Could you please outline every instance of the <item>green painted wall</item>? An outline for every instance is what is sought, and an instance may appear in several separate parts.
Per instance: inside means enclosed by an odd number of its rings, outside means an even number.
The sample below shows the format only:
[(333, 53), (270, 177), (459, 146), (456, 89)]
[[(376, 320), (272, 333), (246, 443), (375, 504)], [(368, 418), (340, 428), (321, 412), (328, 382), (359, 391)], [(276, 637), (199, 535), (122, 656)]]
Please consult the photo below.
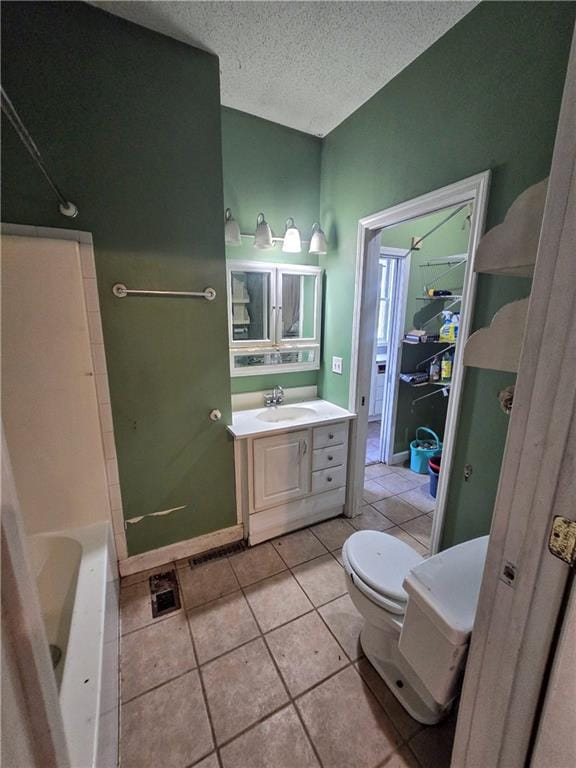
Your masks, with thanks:
[[(229, 206), (243, 233), (253, 233), (256, 227), (256, 217), (263, 212), (275, 236), (283, 236), (286, 219), (291, 216), (300, 230), (303, 239), (309, 239), (312, 224), (319, 219), (320, 192), (321, 139), (233, 109), (222, 108), (222, 147), (225, 208)], [(286, 387), (317, 385), (318, 371), (231, 378), (232, 393), (268, 390), (276, 384)], [(247, 239), (239, 246), (226, 246), (226, 260), (248, 260), (313, 265), (318, 266), (318, 257), (309, 255), (305, 245), (301, 254), (284, 254), (279, 243), (273, 250), (264, 251), (254, 248), (252, 241)]]
[[(487, 218), (488, 229), (501, 221), (519, 192), (548, 175), (575, 12), (575, 3), (552, 2), (504, 3), (482, 3), (378, 93), (325, 138), (323, 143), (321, 209), (322, 220), (329, 223), (332, 251), (320, 261), (326, 272), (324, 339), (324, 365), (320, 380), (322, 396), (344, 406), (348, 404), (349, 370), (357, 228), (359, 218), (485, 170), (493, 171)], [(511, 381), (511, 375), (471, 369), (467, 373), (464, 391), (464, 408), (459, 421), (453, 479), (449, 493), (444, 545), (484, 533), (489, 529), (508, 421), (497, 405), (496, 392)], [(488, 324), (498, 307), (529, 292), (529, 281), (480, 275), (473, 328)], [(344, 356), (346, 376), (332, 375), (327, 364), (332, 355)], [(469, 483), (463, 483), (463, 464), (473, 464), (473, 475)]]
[[(11, 222), (87, 230), (93, 232), (125, 518), (130, 518), (184, 505), (184, 511), (127, 526), (129, 553), (134, 554), (235, 524), (232, 444), (224, 426), (230, 415), (230, 389), (227, 350), (224, 247), (222, 222), (221, 125), (218, 58), (80, 3), (22, 3), (2, 4), (3, 84), (22, 116), (55, 177), (80, 210), (79, 218), (69, 221), (60, 216), (52, 192), (19, 143), (11, 127), (3, 123), (2, 219)], [(214, 286), (219, 297), (213, 302), (142, 298), (114, 299), (110, 287), (118, 281), (131, 285), (184, 290)], [(207, 416), (214, 406), (223, 412), (223, 422), (214, 425)]]
[[(424, 328), (424, 323), (448, 305), (437, 301), (422, 301), (425, 283), (435, 275), (439, 275), (448, 267), (420, 267), (429, 260), (466, 253), (468, 248), (469, 228), (466, 219), (469, 212), (467, 205), (422, 242), (421, 248), (411, 253), (406, 310), (405, 331)], [(412, 400), (439, 389), (435, 386), (414, 388), (400, 381), (398, 394), (394, 446), (395, 453), (407, 451), (418, 426), (427, 426), (443, 438), (448, 399), (439, 393), (413, 405)], [(438, 225), (458, 208), (452, 208), (384, 230), (381, 235), (381, 245), (409, 250), (413, 237), (421, 237)], [(417, 363), (444, 348), (429, 344), (416, 346), (404, 344), (402, 348), (401, 371), (405, 372), (417, 370)], [(432, 286), (458, 293), (462, 288), (466, 266), (461, 265)], [(443, 320), (437, 318), (426, 324), (429, 333), (438, 333)]]
[[(231, 110), (220, 110), (217, 58), (80, 3), (3, 3), (3, 82), (62, 187), (80, 207), (80, 218), (69, 222), (57, 214), (54, 197), (9, 128), (3, 124), (2, 220), (91, 231), (94, 236), (125, 516), (129, 518), (186, 504), (184, 511), (127, 526), (131, 555), (235, 523), (232, 446), (223, 424), (231, 415), (222, 223), (224, 206), (231, 206), (243, 229), (253, 230), (257, 213), (263, 209), (275, 232), (283, 232), (285, 217), (292, 215), (305, 234), (318, 216), (318, 166), (321, 153), (321, 219), (331, 239), (331, 252), (320, 260), (325, 270), (323, 361), (343, 355), (346, 375), (336, 376), (325, 363), (319, 378), (323, 396), (345, 406), (348, 402), (350, 345), (357, 219), (488, 168), (493, 172), (486, 226), (498, 224), (519, 192), (548, 174), (575, 9), (574, 3), (482, 3), (323, 141)], [(446, 526), (446, 545), (485, 532), (489, 525), (508, 421), (496, 405), (495, 394), (514, 377), (493, 372), (469, 370), (466, 380)], [(118, 281), (179, 289), (213, 284), (221, 300), (212, 303), (145, 299), (116, 301), (109, 290)], [(480, 276), (474, 327), (486, 325), (500, 306), (529, 292), (529, 281)], [(234, 391), (266, 388), (279, 377), (253, 377), (234, 381)], [(313, 383), (317, 374), (283, 374), (285, 386)], [(222, 409), (224, 420), (215, 426), (206, 417), (213, 406)], [(462, 484), (462, 467), (469, 461), (475, 469), (470, 483)], [(232, 250), (242, 259), (255, 254), (250, 246)]]

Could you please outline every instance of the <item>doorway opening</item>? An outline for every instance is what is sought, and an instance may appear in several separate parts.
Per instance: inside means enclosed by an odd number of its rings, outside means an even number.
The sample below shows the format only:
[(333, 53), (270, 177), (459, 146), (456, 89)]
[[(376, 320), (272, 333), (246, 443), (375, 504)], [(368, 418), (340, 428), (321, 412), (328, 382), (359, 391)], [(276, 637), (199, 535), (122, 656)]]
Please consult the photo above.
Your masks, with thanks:
[(354, 485), (350, 499), (353, 510), (369, 503), (403, 529), (397, 535), (409, 534), (433, 554), (439, 549), (463, 383), (462, 348), (470, 329), (475, 290), (474, 255), (483, 226), (488, 180), (487, 172), (429, 194), (360, 221), (355, 312), (354, 353), (350, 407), (359, 414), (353, 438)]

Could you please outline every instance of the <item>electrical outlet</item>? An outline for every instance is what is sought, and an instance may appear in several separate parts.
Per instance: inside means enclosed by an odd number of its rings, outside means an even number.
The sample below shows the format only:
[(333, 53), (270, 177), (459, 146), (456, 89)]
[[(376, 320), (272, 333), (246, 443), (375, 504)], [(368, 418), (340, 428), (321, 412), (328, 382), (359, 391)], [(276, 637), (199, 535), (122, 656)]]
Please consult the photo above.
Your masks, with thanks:
[(338, 374), (342, 374), (343, 361), (342, 357), (333, 356), (332, 359), (332, 372)]

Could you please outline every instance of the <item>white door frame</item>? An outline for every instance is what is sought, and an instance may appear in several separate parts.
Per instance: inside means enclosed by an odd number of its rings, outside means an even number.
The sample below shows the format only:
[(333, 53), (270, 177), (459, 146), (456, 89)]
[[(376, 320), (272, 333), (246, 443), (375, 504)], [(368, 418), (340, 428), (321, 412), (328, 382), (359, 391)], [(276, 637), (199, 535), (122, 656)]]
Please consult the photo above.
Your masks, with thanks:
[(462, 696), (452, 760), (453, 768), (523, 768), (531, 763), (531, 745), (547, 683), (548, 665), (554, 650), (557, 626), (562, 619), (563, 603), (570, 576), (570, 566), (550, 554), (547, 546), (553, 516), (559, 515), (576, 521), (574, 458), (576, 434), (576, 349), (570, 340), (576, 338), (576, 262), (573, 255), (576, 238), (576, 39), (572, 47), (555, 145), (510, 423), (496, 500), (489, 545)]
[[(381, 230), (432, 213), (469, 202), (473, 203), (468, 250), (468, 258), (464, 280), (459, 339), (463, 342), (470, 334), (476, 287), (476, 274), (474, 270), (474, 256), (484, 228), (490, 172), (486, 171), (379, 212), (358, 221), (358, 231), (351, 362), (349, 409), (357, 413), (358, 417), (353, 424), (351, 442), (351, 461), (352, 473), (348, 502), (349, 515), (358, 514), (362, 498), (369, 404), (370, 366), (377, 300), (376, 289)], [(439, 548), (447, 496), (448, 481), (452, 467), (456, 432), (464, 378), (463, 357), (464, 343), (458, 343), (456, 350), (444, 441), (442, 472), (439, 479), (436, 508), (431, 535), (431, 552), (436, 553)]]

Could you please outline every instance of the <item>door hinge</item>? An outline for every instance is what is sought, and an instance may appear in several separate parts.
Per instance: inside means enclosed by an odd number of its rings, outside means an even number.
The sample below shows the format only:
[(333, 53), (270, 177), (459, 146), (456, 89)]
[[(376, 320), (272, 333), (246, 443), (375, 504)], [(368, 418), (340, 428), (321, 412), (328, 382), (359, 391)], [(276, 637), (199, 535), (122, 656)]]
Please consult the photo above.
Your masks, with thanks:
[(554, 516), (551, 531), (548, 543), (548, 547), (551, 554), (573, 567), (576, 563), (576, 521), (572, 521), (560, 516)]
[(362, 396), (361, 401), (361, 406), (365, 406), (365, 398), (366, 400), (365, 396)]

